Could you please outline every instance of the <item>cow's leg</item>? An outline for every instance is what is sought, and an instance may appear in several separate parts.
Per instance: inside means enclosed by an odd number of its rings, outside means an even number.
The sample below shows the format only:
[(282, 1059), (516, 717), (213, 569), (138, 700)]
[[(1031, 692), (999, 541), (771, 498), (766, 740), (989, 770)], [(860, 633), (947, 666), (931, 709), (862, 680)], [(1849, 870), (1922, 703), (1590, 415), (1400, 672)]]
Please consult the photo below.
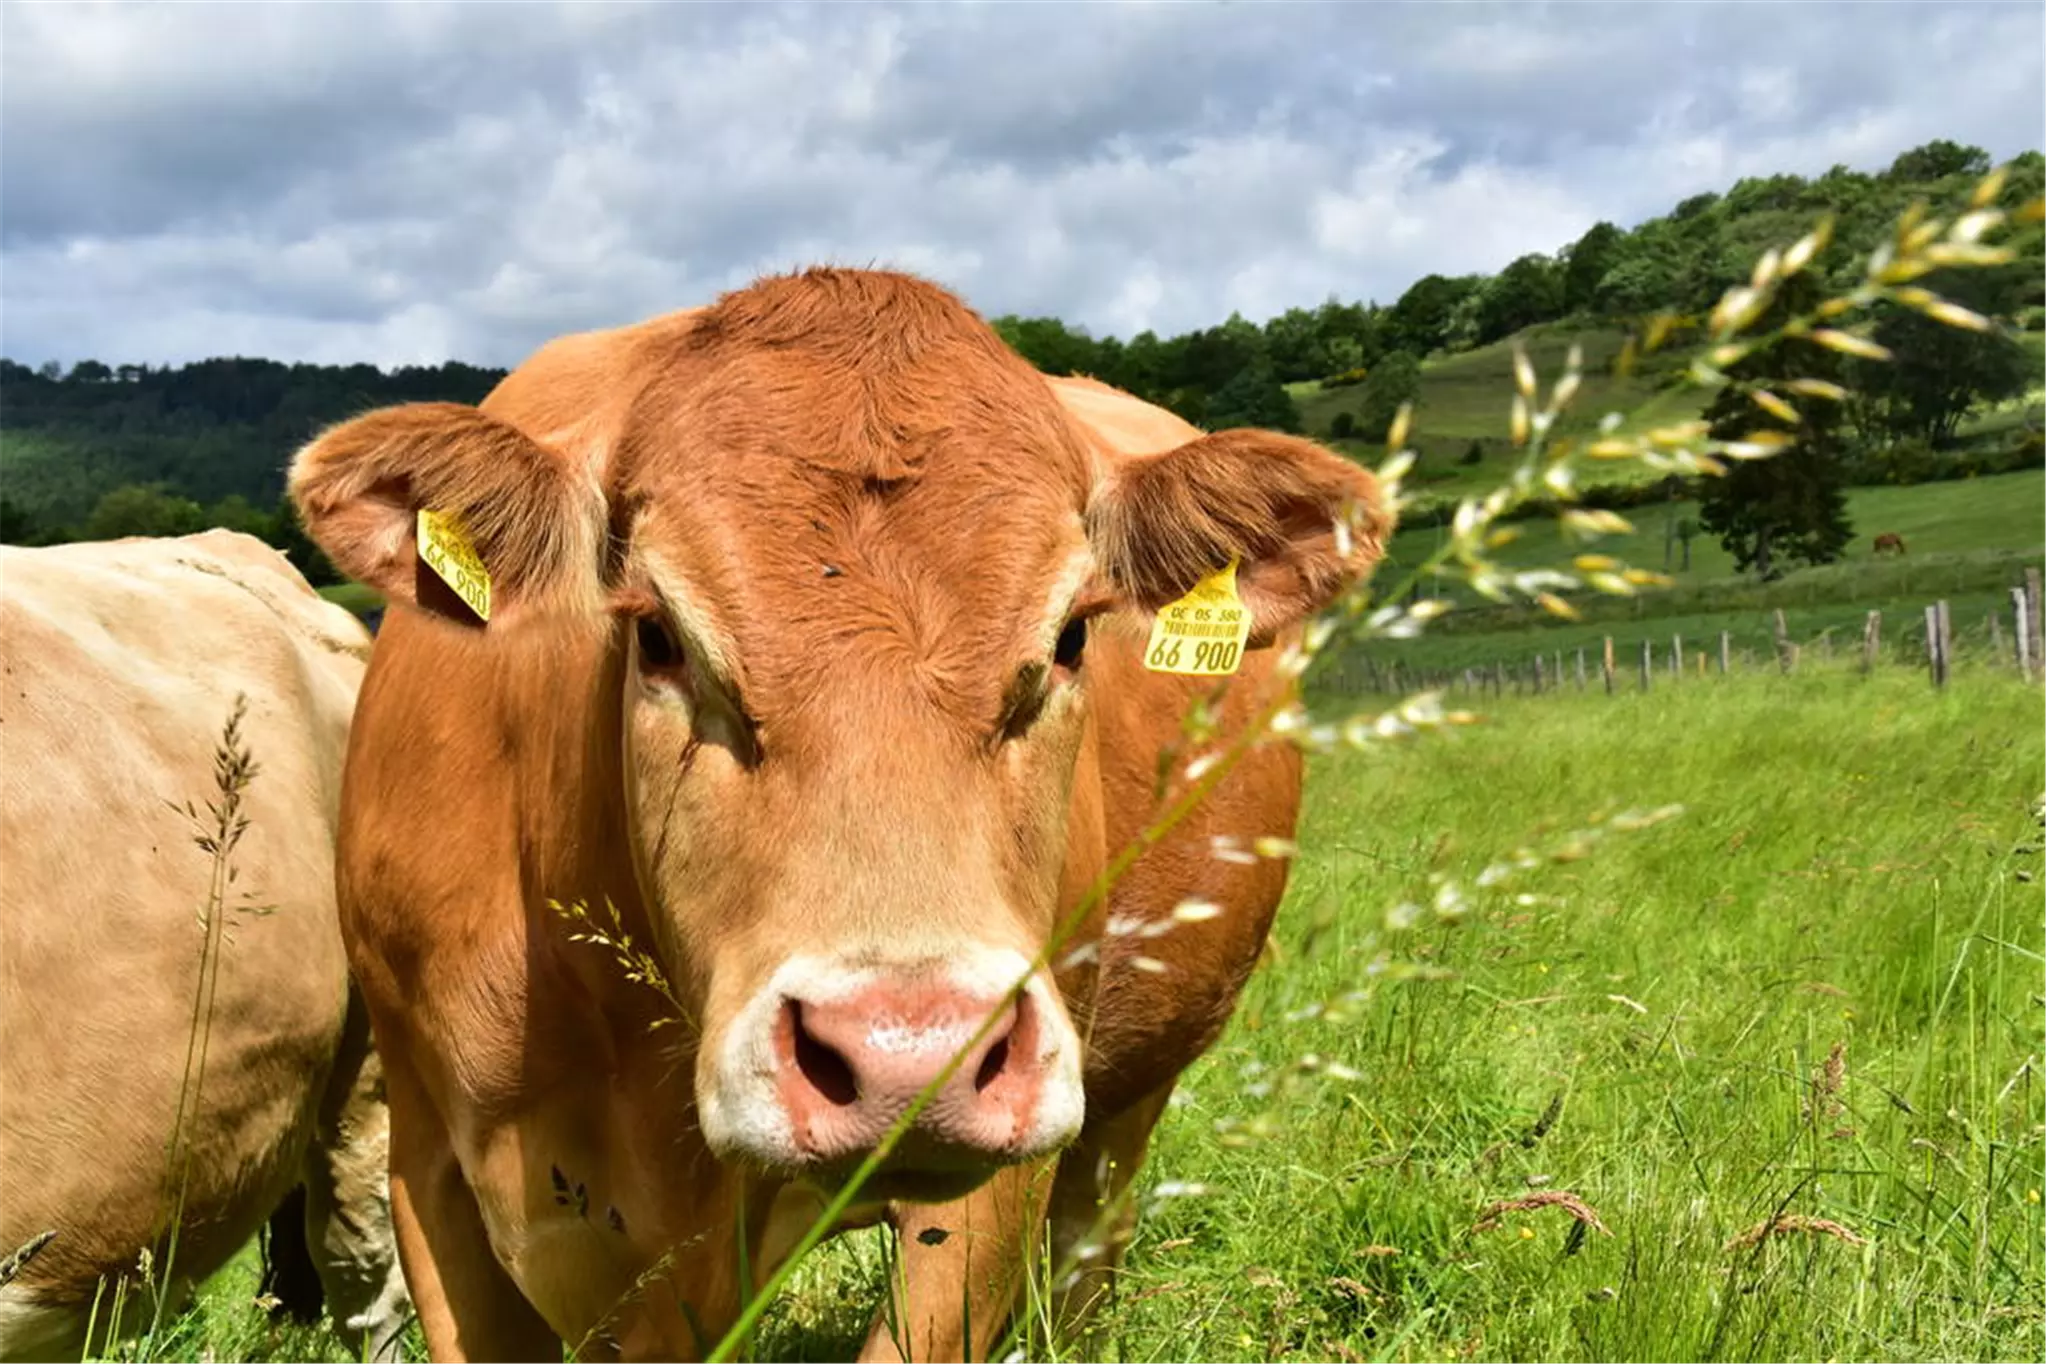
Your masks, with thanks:
[(323, 1286), (308, 1243), (314, 1237), (308, 1224), (306, 1187), (303, 1183), (294, 1186), (268, 1218), (258, 1296), (272, 1301), (271, 1315), (282, 1315), (302, 1325), (316, 1325), (327, 1306)]
[(497, 1360), (560, 1360), (563, 1343), (526, 1299), (495, 1257), (480, 1212), (462, 1174), (446, 1132), (421, 1087), (387, 1056), (385, 1061), (391, 1130), (390, 1194), (392, 1219), (405, 1276), (431, 1358), (438, 1361)]
[(877, 1315), (859, 1359), (867, 1362), (984, 1360), (1011, 1321), (1022, 1279), (1037, 1248), (1051, 1173), (1050, 1161), (1004, 1168), (968, 1197), (945, 1204), (897, 1204), (891, 1211), (898, 1248), (898, 1271), (888, 1286), (889, 1299)]
[(393, 1231), (389, 1198), (390, 1130), (382, 1067), (371, 1043), (367, 1015), (358, 998), (351, 997), (346, 1027), (307, 1152), (301, 1233), (338, 1333), (356, 1355), (379, 1361), (395, 1359), (409, 1304)]
[(1053, 1330), (1058, 1340), (1074, 1342), (1091, 1329), (1112, 1291), (1115, 1272), (1135, 1230), (1137, 1216), (1128, 1190), (1145, 1157), (1153, 1129), (1164, 1110), (1174, 1084), (1168, 1083), (1099, 1125), (1090, 1124), (1060, 1162), (1049, 1209)]

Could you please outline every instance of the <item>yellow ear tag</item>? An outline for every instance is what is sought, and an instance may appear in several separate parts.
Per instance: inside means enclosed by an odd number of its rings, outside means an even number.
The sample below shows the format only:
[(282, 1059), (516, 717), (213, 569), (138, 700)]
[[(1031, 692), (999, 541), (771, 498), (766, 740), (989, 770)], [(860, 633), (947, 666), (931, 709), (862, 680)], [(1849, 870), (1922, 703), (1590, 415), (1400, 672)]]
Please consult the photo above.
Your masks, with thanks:
[(1200, 676), (1227, 676), (1237, 671), (1252, 627), (1251, 612), (1238, 596), (1236, 585), (1237, 560), (1233, 557), (1226, 567), (1205, 577), (1181, 598), (1162, 609), (1155, 618), (1145, 657), (1145, 666), (1153, 671)]
[(417, 514), (417, 539), (420, 557), (485, 622), (489, 621), (491, 602), (491, 582), (488, 572), (458, 520), (453, 514), (437, 512), (421, 508)]

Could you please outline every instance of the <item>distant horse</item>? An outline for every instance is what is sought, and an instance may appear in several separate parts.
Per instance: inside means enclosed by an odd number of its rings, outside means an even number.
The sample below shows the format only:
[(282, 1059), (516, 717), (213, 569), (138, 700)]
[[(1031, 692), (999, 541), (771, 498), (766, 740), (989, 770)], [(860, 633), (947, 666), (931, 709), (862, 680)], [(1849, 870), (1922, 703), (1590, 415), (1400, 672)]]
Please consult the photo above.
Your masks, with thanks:
[(1873, 543), (1873, 553), (1878, 556), (1888, 552), (1893, 552), (1898, 555), (1904, 555), (1907, 551), (1906, 544), (1902, 536), (1895, 532), (1885, 532), (1876, 536)]

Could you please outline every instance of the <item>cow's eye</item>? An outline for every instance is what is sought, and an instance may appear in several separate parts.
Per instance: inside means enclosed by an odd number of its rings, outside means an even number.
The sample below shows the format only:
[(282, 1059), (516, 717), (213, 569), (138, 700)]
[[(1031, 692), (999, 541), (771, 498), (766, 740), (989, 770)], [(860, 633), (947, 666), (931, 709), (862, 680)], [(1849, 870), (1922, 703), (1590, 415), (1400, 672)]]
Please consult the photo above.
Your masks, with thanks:
[(671, 628), (661, 619), (643, 616), (637, 623), (637, 638), (642, 667), (648, 670), (670, 670), (683, 663), (685, 656)]
[(1054, 661), (1057, 666), (1068, 671), (1077, 670), (1081, 662), (1087, 639), (1087, 628), (1085, 619), (1076, 618), (1067, 622), (1059, 635), (1055, 645)]

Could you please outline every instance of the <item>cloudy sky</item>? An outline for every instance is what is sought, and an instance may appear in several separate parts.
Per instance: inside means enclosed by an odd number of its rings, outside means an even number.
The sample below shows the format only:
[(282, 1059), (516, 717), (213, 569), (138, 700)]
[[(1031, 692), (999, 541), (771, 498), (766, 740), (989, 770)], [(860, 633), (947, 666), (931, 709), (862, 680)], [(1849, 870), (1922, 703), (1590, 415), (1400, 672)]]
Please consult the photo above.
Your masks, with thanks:
[(818, 7), (564, 4), (10, 4), (0, 11), (0, 350), (13, 359), (173, 362), (230, 353), (322, 361), (515, 363), (547, 336), (697, 304), (760, 273), (820, 261), (903, 266), (940, 279), (986, 313), (1053, 313), (1101, 332), (1176, 331), (1338, 296), (1390, 301), (1425, 272), (1493, 271), (1521, 253), (1562, 247), (1601, 217), (1627, 225), (1746, 174), (1880, 166), (1934, 136), (1974, 142), (2000, 158), (2041, 145), (2046, 13), (2036, 0), (1983, 4), (1922, 4), (844, 4)]

